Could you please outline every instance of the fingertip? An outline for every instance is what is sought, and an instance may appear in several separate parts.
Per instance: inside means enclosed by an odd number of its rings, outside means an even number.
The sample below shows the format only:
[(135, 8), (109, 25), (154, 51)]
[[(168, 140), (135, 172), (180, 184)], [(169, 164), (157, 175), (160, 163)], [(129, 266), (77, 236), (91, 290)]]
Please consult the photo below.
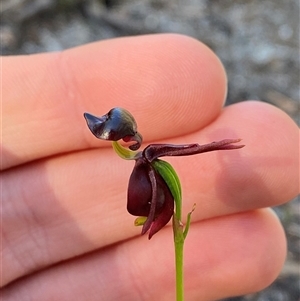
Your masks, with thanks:
[[(198, 140), (215, 141), (227, 137), (240, 137), (245, 146), (241, 150), (224, 153), (222, 152), (207, 154), (213, 159), (193, 161), (187, 157), (184, 164), (191, 164), (190, 170), (194, 166), (196, 176), (187, 182), (188, 187), (197, 187), (197, 182), (202, 182), (203, 191), (209, 188), (209, 192), (203, 196), (203, 201), (207, 207), (206, 214), (215, 214), (219, 211), (227, 213), (279, 205), (291, 200), (299, 194), (299, 128), (289, 116), (279, 109), (271, 105), (257, 101), (245, 101), (224, 108), (216, 121), (205, 128), (198, 135), (194, 135), (189, 139)], [(194, 202), (198, 195), (190, 195), (190, 202)], [(204, 173), (197, 172), (200, 168), (208, 172)]]
[[(163, 139), (187, 134), (203, 127), (213, 121), (220, 112), (226, 95), (226, 77), (224, 69), (218, 58), (209, 48), (193, 38), (174, 34), (161, 34), (144, 36), (120, 38), (98, 42), (74, 48), (58, 53), (42, 54), (19, 58), (8, 58), (5, 62), (7, 83), (4, 98), (3, 111), (10, 113), (5, 129), (6, 147), (18, 159), (8, 163), (6, 167), (59, 153), (72, 151), (93, 146), (104, 145), (86, 132), (82, 113), (86, 111), (96, 115), (103, 115), (114, 107), (125, 107), (136, 117), (139, 129), (146, 141)], [(14, 77), (17, 72), (22, 84), (15, 85)], [(24, 105), (20, 107), (18, 99), (26, 99)], [(33, 133), (38, 145), (31, 145)], [(16, 71), (22, 60), (22, 72)], [(22, 144), (22, 152), (18, 149)]]
[[(218, 300), (221, 298), (230, 297), (252, 293), (262, 290), (269, 285), (275, 280), (282, 269), (286, 256), (286, 240), (284, 232), (279, 220), (271, 210), (267, 209), (237, 214), (209, 220), (193, 224), (186, 243), (186, 271), (189, 293), (193, 296), (207, 300)], [(202, 290), (198, 289), (201, 282)]]
[(75, 82), (79, 83), (79, 93), (88, 110), (95, 112), (107, 112), (111, 107), (118, 106), (124, 107), (133, 113), (138, 123), (139, 128), (146, 140), (151, 140), (177, 136), (195, 131), (211, 122), (218, 115), (225, 100), (227, 89), (226, 73), (218, 57), (204, 44), (190, 37), (177, 34), (159, 34), (134, 37), (121, 38), (88, 45), (66, 52), (69, 68), (77, 78)]
[[(266, 205), (278, 205), (294, 198), (299, 192), (299, 128), (292, 118), (283, 111), (272, 105), (258, 101), (247, 101), (226, 107), (221, 117), (219, 127), (223, 123), (225, 131), (228, 124), (234, 129), (236, 135), (243, 138), (243, 142), (246, 146), (243, 149), (243, 154), (245, 165), (248, 161), (248, 169), (249, 181), (252, 174), (252, 180), (257, 179), (260, 175), (260, 183), (264, 183), (266, 196), (270, 196), (276, 192), (272, 199), (274, 203)], [(253, 185), (253, 181), (248, 182)], [(277, 199), (276, 204), (273, 200)], [(267, 188), (269, 192), (266, 193)]]

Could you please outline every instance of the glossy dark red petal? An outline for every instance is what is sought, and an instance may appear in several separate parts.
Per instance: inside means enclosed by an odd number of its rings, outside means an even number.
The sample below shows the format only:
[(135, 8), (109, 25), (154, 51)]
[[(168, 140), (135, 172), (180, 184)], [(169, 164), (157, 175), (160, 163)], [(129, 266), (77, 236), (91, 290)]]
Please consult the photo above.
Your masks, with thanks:
[[(174, 212), (174, 199), (167, 185), (160, 175), (158, 173), (157, 176), (157, 188), (158, 186), (157, 193), (158, 193), (157, 198), (158, 198), (156, 208), (156, 215), (152, 224), (150, 228), (149, 235), (149, 240), (156, 233), (164, 227), (170, 220)], [(160, 199), (162, 198), (163, 195), (163, 204)]]
[(151, 144), (146, 147), (143, 151), (143, 157), (150, 162), (160, 157), (167, 156), (185, 156), (198, 154), (206, 152), (214, 151), (219, 150), (227, 150), (238, 149), (244, 147), (244, 145), (234, 145), (242, 140), (240, 139), (225, 139), (223, 140), (202, 145), (196, 144), (175, 145), (169, 144)]
[(126, 110), (122, 108), (117, 107), (112, 109), (106, 114), (100, 117), (98, 117), (88, 113), (84, 113), (84, 117), (90, 130), (97, 138), (105, 140), (117, 141), (121, 139), (125, 141), (133, 141), (136, 142), (128, 147), (132, 150), (137, 150), (141, 145), (142, 141), (142, 137), (137, 131), (137, 127), (136, 122), (134, 118), (131, 113)]
[(146, 162), (143, 160), (137, 160), (129, 180), (127, 199), (127, 209), (129, 213), (135, 216), (148, 216), (150, 210), (152, 194), (152, 186), (149, 177), (149, 172), (151, 167), (148, 162)]
[(169, 222), (173, 214), (174, 208), (174, 199), (167, 185), (163, 179), (154, 169), (149, 162), (142, 158), (137, 159), (132, 173), (130, 177), (128, 191), (127, 209), (130, 214), (137, 216), (143, 216), (147, 217), (142, 229), (142, 234), (144, 234), (150, 230), (149, 235), (149, 239)]

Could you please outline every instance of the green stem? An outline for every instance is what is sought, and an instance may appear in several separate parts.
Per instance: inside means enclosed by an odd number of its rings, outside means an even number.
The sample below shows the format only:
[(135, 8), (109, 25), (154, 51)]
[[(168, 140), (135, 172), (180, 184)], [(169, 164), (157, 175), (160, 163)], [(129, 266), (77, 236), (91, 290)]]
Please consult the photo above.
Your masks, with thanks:
[(123, 147), (118, 141), (113, 141), (112, 144), (113, 148), (118, 155), (122, 158), (126, 160), (132, 160), (136, 159), (136, 156), (138, 156), (139, 152), (135, 151), (132, 151)]
[[(177, 206), (173, 218), (173, 229), (174, 237), (175, 257), (176, 280), (176, 301), (184, 301), (184, 283), (183, 260), (183, 254), (184, 242), (190, 227), (191, 219), (191, 215), (195, 209), (195, 203), (192, 209), (187, 216), (187, 221), (184, 230), (181, 221), (181, 207), (179, 211)], [(179, 204), (181, 205), (181, 201)]]
[(184, 293), (183, 274), (183, 243), (181, 244), (175, 244), (175, 248), (176, 268), (176, 300), (179, 301), (183, 301), (184, 299)]
[(176, 281), (176, 301), (183, 301), (184, 299), (184, 286), (183, 259), (183, 252), (184, 242), (183, 231), (183, 227), (180, 220), (177, 217), (176, 212), (173, 217), (173, 225), (174, 239), (175, 255), (175, 259)]
[(175, 259), (176, 281), (176, 301), (184, 301), (184, 290), (183, 255), (184, 241), (187, 235), (190, 225), (191, 219), (191, 215), (194, 209), (188, 214), (185, 229), (183, 229), (182, 221), (182, 200), (181, 187), (179, 179), (175, 171), (171, 165), (167, 162), (162, 160), (157, 159), (152, 162), (153, 166), (158, 173), (162, 176), (169, 188), (174, 198), (175, 204), (175, 211), (173, 215), (173, 229), (174, 239)]

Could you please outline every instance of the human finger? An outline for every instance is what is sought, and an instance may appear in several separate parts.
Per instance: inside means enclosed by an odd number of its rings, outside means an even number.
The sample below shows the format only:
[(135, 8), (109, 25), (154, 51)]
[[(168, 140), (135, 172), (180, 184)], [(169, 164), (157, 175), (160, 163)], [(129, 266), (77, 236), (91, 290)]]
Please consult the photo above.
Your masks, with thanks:
[[(10, 245), (3, 253), (3, 264), (10, 267), (11, 274), (7, 276), (6, 282), (29, 273), (38, 265), (47, 266), (90, 251), (96, 248), (104, 247), (137, 235), (140, 230), (132, 226), (132, 218), (125, 212), (126, 194), (128, 179), (133, 162), (119, 160), (111, 150), (105, 148), (85, 151), (57, 157), (5, 172), (3, 185), (10, 193), (4, 194), (3, 211), (3, 221), (5, 237), (4, 245)], [(272, 106), (256, 102), (238, 104), (225, 108), (215, 123), (196, 133), (170, 141), (175, 143), (219, 140), (223, 138), (244, 137), (245, 148), (233, 151), (214, 152), (193, 157), (173, 158), (172, 162), (180, 177), (182, 183), (184, 212), (188, 212), (194, 203), (198, 204), (193, 216), (194, 221), (265, 207), (279, 205), (291, 199), (298, 194), (298, 142), (299, 129), (284, 113)], [(22, 254), (25, 247), (33, 252), (38, 246), (51, 254), (39, 252), (34, 262), (23, 258)], [(72, 237), (72, 244), (65, 244), (65, 237)], [(25, 187), (35, 187), (34, 191)]]
[[(47, 300), (61, 300), (86, 299), (87, 293), (89, 301), (98, 300), (175, 300), (175, 280), (173, 246), (172, 237), (169, 230), (165, 229), (154, 239), (149, 241), (143, 237), (132, 239), (72, 260), (20, 279), (2, 290), (3, 301), (19, 300), (21, 296), (25, 295), (31, 300)], [(282, 267), (285, 258), (286, 246), (284, 232), (277, 218), (267, 209), (258, 211), (232, 215), (203, 221), (192, 224), (185, 246), (184, 266), (185, 270), (185, 292), (187, 300), (200, 300), (207, 301), (254, 292), (267, 286), (275, 279)]]
[(200, 42), (184, 36), (165, 34), (123, 38), (99, 42), (56, 53), (2, 58), (3, 77), (2, 94), (3, 104), (2, 169), (44, 157), (101, 145), (88, 132), (82, 115), (86, 111), (97, 115), (103, 115), (113, 107), (119, 106), (127, 108), (135, 117), (139, 125), (139, 131), (143, 133), (146, 141), (178, 136), (194, 131), (208, 124), (219, 114), (226, 95), (226, 76), (220, 61), (213, 52)]
[[(198, 210), (194, 213), (198, 218), (203, 219), (220, 215), (260, 208), (280, 205), (294, 198), (300, 193), (299, 168), (299, 129), (297, 125), (287, 114), (275, 107), (258, 101), (248, 101), (226, 107), (216, 121), (194, 135), (187, 136), (188, 141), (216, 141), (225, 138), (242, 138), (241, 144), (245, 144), (244, 148), (232, 151), (212, 152), (203, 154), (198, 157), (186, 157), (182, 160), (170, 158), (171, 162), (179, 173), (183, 187), (184, 197), (188, 201), (184, 203), (188, 206), (201, 200), (202, 210)], [(200, 189), (194, 189), (198, 185)], [(190, 210), (186, 206), (184, 210)]]

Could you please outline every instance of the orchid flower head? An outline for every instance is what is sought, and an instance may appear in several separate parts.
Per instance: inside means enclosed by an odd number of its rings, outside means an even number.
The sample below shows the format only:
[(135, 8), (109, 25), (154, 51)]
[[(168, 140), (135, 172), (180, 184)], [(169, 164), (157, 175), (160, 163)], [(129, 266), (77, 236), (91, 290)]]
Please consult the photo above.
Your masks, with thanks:
[(89, 113), (84, 113), (85, 118), (88, 126), (91, 132), (98, 138), (104, 140), (117, 141), (122, 139), (126, 142), (135, 141), (136, 143), (128, 147), (132, 150), (137, 150), (141, 145), (142, 141), (142, 137), (137, 131), (137, 126), (136, 122), (134, 118), (130, 112), (122, 108), (117, 107), (112, 109), (106, 114), (100, 117), (95, 116)]
[[(196, 143), (192, 144), (175, 145), (171, 144), (150, 144), (142, 151), (135, 152), (140, 148), (142, 141), (142, 137), (137, 130), (137, 125), (135, 119), (127, 110), (118, 107), (112, 109), (105, 115), (98, 117), (88, 113), (84, 113), (87, 124), (91, 132), (99, 139), (113, 141), (113, 145), (115, 150), (122, 158), (136, 161), (132, 172), (129, 181), (127, 197), (127, 210), (131, 215), (144, 217), (142, 224), (142, 234), (149, 232), (149, 239), (169, 222), (174, 213), (174, 201), (177, 209), (179, 201), (181, 203), (181, 189), (179, 180), (177, 174), (169, 163), (158, 158), (168, 156), (183, 156), (199, 154), (205, 152), (219, 150), (229, 150), (241, 148), (245, 145), (234, 145), (241, 139), (227, 139), (202, 145)], [(117, 141), (121, 139), (126, 142), (134, 141), (134, 144), (129, 145), (130, 151), (121, 146)]]

